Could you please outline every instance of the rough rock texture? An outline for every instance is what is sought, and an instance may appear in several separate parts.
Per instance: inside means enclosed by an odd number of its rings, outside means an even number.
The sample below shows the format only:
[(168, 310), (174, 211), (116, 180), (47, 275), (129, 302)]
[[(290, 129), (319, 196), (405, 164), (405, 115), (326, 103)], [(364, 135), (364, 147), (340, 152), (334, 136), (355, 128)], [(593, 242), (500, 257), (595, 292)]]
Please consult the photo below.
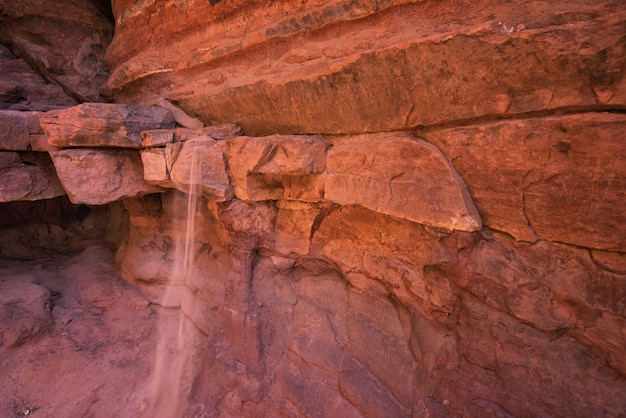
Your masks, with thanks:
[(17, 2), (2, 0), (0, 4), (0, 43), (10, 45), (11, 49), (26, 61), (49, 83), (59, 86), (71, 97), (80, 102), (87, 101), (103, 101), (98, 91), (106, 82), (109, 72), (104, 63), (103, 56), (112, 36), (113, 24), (95, 1), (69, 2), (60, 7), (54, 3), (31, 0)]
[(586, 113), (588, 114), (510, 121), (447, 129), (425, 134), (425, 138), (438, 146), (453, 161), (455, 167), (466, 182), (486, 225), (508, 233), (520, 240), (531, 241), (542, 239), (604, 250), (626, 252), (626, 213), (623, 209), (626, 198), (626, 149), (624, 145), (626, 128), (626, 115), (607, 113)]
[(351, 138), (350, 142), (336, 144), (329, 153), (327, 164), (328, 175), (325, 185), (325, 196), (328, 200), (343, 205), (358, 204), (371, 210), (428, 225), (450, 229), (477, 230), (482, 229), (482, 221), (462, 180), (439, 149), (424, 141), (408, 137), (394, 137), (382, 138), (379, 135), (355, 139)]
[[(69, 79), (78, 73), (69, 67), (82, 59), (73, 47), (101, 35), (103, 13), (81, 13), (107, 4), (106, 0), (68, 6), (66, 22), (82, 15), (83, 23), (64, 29), (45, 30), (60, 14), (30, 2), (3, 6), (0, 41), (12, 50), (0, 49), (0, 93), (2, 154), (11, 162), (48, 151), (69, 198), (0, 204), (0, 255), (25, 260), (52, 273), (7, 267), (0, 276), (12, 278), (8, 287), (32, 294), (50, 289), (52, 319), (21, 321), (24, 302), (0, 304), (9, 341), (0, 353), (0, 415), (23, 415), (38, 408), (47, 416), (306, 417), (620, 417), (626, 410), (626, 241), (624, 148), (626, 127), (626, 4), (619, 0), (565, 1), (412, 1), (408, 0), (166, 1), (113, 0), (111, 6), (117, 30), (105, 56), (112, 72), (102, 93), (117, 104), (81, 106), (44, 115), (71, 114), (64, 125), (93, 129), (98, 139), (57, 142), (45, 119), (48, 138), (58, 145), (88, 148), (53, 150), (45, 147), (37, 110), (68, 106), (61, 97), (55, 106), (54, 82), (81, 101)], [(170, 126), (145, 125), (122, 109), (158, 104), (171, 110)], [(104, 128), (134, 133), (121, 143), (108, 140)], [(44, 50), (61, 57), (60, 65), (30, 58)], [(99, 118), (78, 119), (84, 108), (110, 109)], [(114, 266), (94, 239), (117, 249)], [(100, 74), (101, 55), (94, 54), (94, 67), (79, 74)], [(32, 298), (29, 306), (39, 313), (46, 299)], [(16, 181), (0, 184), (18, 198)], [(80, 261), (59, 256), (85, 249)], [(17, 176), (34, 169), (22, 161)], [(104, 51), (109, 38), (99, 37), (101, 47), (87, 48)], [(63, 385), (44, 387), (52, 375)], [(21, 36), (30, 23), (29, 45)], [(94, 93), (95, 83), (80, 85)], [(48, 93), (35, 93), (42, 84)]]
[[(543, 241), (522, 244), (501, 233), (444, 232), (356, 207), (323, 206), (301, 203), (230, 202), (194, 204), (193, 270), (181, 281), (176, 272), (176, 254), (184, 244), (185, 217), (181, 213), (187, 198), (169, 194), (125, 201), (132, 217), (129, 245), (121, 250), (122, 275), (149, 293), (154, 303), (178, 307), (208, 335), (208, 350), (189, 396), (188, 407), (240, 416), (281, 415), (336, 416), (406, 416), (427, 414), (481, 416), (487, 409), (504, 416), (554, 415), (559, 416), (618, 415), (626, 406), (623, 402), (626, 343), (619, 333), (626, 325), (623, 313), (626, 275), (598, 265), (585, 249)], [(189, 293), (198, 305), (182, 302)]]
[(52, 302), (49, 290), (43, 287), (30, 282), (24, 277), (20, 282), (16, 283), (3, 277), (0, 281), (0, 348), (13, 348), (22, 344), (44, 332), (52, 325), (51, 308)]
[(41, 258), (42, 254), (27, 262), (2, 258), (0, 264), (0, 317), (0, 336), (8, 327), (13, 332), (28, 329), (29, 340), (23, 332), (20, 345), (12, 348), (0, 347), (0, 415), (4, 417), (33, 416), (139, 416), (146, 407), (145, 401), (150, 395), (150, 372), (154, 370), (156, 339), (155, 310), (137, 290), (120, 279), (115, 270), (109, 250), (92, 243), (85, 252)]
[(4, 152), (0, 151), (0, 177), (2, 180), (0, 183), (0, 202), (7, 202), (23, 200), (33, 200), (48, 199), (65, 194), (65, 191), (61, 185), (58, 178), (54, 167), (48, 154), (31, 152)]
[[(305, 181), (312, 176), (322, 172), (325, 167), (327, 143), (322, 138), (301, 136), (283, 136), (276, 135), (267, 137), (240, 137), (220, 143), (228, 160), (234, 184), (234, 192), (238, 199), (251, 201), (264, 200), (277, 200), (290, 197), (294, 193), (307, 193), (306, 188), (297, 186), (299, 180)], [(301, 196), (303, 200), (311, 199), (318, 200), (320, 196)], [(292, 181), (296, 183), (296, 187), (291, 187)]]
[(191, 193), (191, 187), (198, 185), (202, 193), (220, 201), (229, 200), (233, 197), (233, 191), (223, 152), (217, 145), (217, 141), (210, 137), (200, 137), (180, 144), (180, 148), (170, 170), (171, 181), (177, 189)]
[(582, 3), (518, 1), (495, 5), (487, 0), (474, 2), (386, 1), (365, 0), (348, 4), (334, 0), (315, 2), (287, 1), (269, 6), (260, 1), (209, 2), (198, 0), (181, 3), (173, 1), (162, 4), (121, 0), (114, 2), (117, 32), (105, 57), (112, 71), (108, 83), (122, 101), (142, 103), (163, 95), (207, 124), (238, 123), (248, 135), (311, 133), (355, 133), (401, 129), (493, 115), (507, 115), (563, 108), (626, 104), (626, 79), (622, 75), (626, 60), (624, 53), (624, 6), (620, 0), (599, 0)]
[(101, 147), (142, 148), (141, 132), (146, 130), (157, 129), (166, 129), (174, 127), (174, 118), (168, 110), (156, 106), (150, 107), (92, 103), (86, 103), (71, 108), (46, 112), (40, 119), (40, 124), (51, 146), (60, 148), (77, 147)]
[(128, 237), (129, 220), (120, 201), (104, 206), (73, 205), (65, 195), (55, 198), (31, 202), (19, 201), (0, 203), (0, 257), (4, 259), (27, 260), (48, 258), (53, 259), (60, 255), (76, 254), (82, 251), (88, 246), (94, 244), (116, 248)]
[(148, 184), (144, 179), (142, 163), (138, 152), (134, 150), (115, 149), (107, 150), (79, 149), (64, 149), (50, 152), (54, 166), (63, 187), (73, 203), (80, 203), (98, 205), (133, 196), (158, 191), (158, 187)]
[(64, 92), (61, 86), (47, 83), (24, 59), (18, 58), (4, 46), (0, 44), (0, 109), (25, 110), (45, 111), (53, 109), (62, 108), (75, 105), (76, 101)]

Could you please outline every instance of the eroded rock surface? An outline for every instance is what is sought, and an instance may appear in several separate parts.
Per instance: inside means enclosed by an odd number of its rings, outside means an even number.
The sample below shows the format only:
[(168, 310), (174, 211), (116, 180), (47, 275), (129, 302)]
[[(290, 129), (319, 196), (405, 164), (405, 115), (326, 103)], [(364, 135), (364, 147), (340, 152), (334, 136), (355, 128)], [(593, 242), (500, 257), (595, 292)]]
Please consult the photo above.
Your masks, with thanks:
[[(623, 305), (626, 275), (599, 266), (584, 249), (546, 242), (521, 243), (499, 233), (445, 232), (357, 207), (338, 207), (307, 203), (229, 202), (217, 203), (204, 200), (194, 208), (193, 272), (182, 281), (176, 279), (176, 254), (184, 244), (182, 202), (174, 191), (161, 196), (126, 201), (131, 217), (131, 237), (128, 247), (120, 253), (124, 278), (144, 288), (154, 303), (179, 307), (209, 335), (208, 352), (220, 353), (218, 359), (204, 365), (196, 378), (196, 390), (190, 393), (190, 408), (225, 411), (240, 416), (259, 416), (275, 410), (278, 414), (405, 416), (436, 411), (446, 416), (491, 410), (512, 415), (571, 414), (615, 414), (626, 405), (615, 401), (624, 389), (624, 339), (601, 337), (618, 334), (625, 324)], [(216, 372), (223, 378), (219, 386), (213, 381)], [(182, 302), (191, 294), (196, 304)], [(529, 343), (540, 355), (529, 354)], [(568, 368), (559, 362), (565, 357)]]
[(80, 105), (66, 109), (47, 112), (40, 119), (40, 124), (48, 139), (49, 144), (57, 148), (80, 147), (99, 147), (142, 148), (141, 133), (146, 130), (174, 128), (174, 119), (170, 112), (164, 108), (156, 107), (130, 106), (113, 104), (85, 103)]
[(2, 180), (0, 183), (0, 202), (9, 202), (23, 200), (33, 200), (48, 199), (65, 194), (65, 189), (61, 186), (54, 167), (48, 154), (31, 152), (4, 152), (0, 151), (0, 176)]
[(23, 344), (37, 336), (46, 332), (52, 326), (52, 318), (51, 314), (52, 300), (48, 289), (30, 282), (27, 277), (20, 277), (16, 280), (10, 280), (6, 277), (0, 280), (0, 349), (14, 348)]
[(539, 238), (591, 248), (622, 252), (626, 251), (626, 213), (622, 210), (626, 195), (626, 166), (622, 163), (626, 158), (625, 140), (626, 116), (608, 113), (588, 113), (588, 114), (510, 121), (467, 127), (452, 128), (425, 134), (425, 138), (439, 146), (464, 178), (486, 225), (508, 233), (521, 240), (533, 241)]
[[(624, 40), (626, 9), (618, 0), (475, 2), (389, 0), (381, 1), (112, 1), (116, 33), (105, 55), (111, 70), (107, 88), (96, 90), (105, 73), (101, 62), (111, 28), (102, 0), (69, 6), (64, 15), (30, 1), (5, 6), (0, 2), (0, 86), (0, 163), (2, 199), (19, 201), (0, 204), (0, 255), (38, 268), (20, 273), (11, 265), (0, 264), (2, 278), (14, 275), (0, 304), (0, 336), (0, 415), (15, 416), (38, 411), (51, 416), (273, 416), (348, 417), (621, 416), (626, 409), (626, 259), (624, 142), (626, 98)], [(51, 168), (49, 152), (63, 190), (38, 175)], [(95, 240), (116, 248), (115, 266), (111, 257)], [(23, 199), (46, 199), (55, 189), (70, 196), (27, 202)], [(75, 103), (114, 99), (117, 104)], [(58, 23), (76, 22), (83, 21), (64, 30)], [(17, 301), (15, 292), (35, 296)]]
[(437, 148), (426, 142), (410, 137), (392, 137), (383, 138), (375, 137), (351, 138), (349, 143), (337, 143), (329, 153), (327, 165), (328, 175), (325, 185), (325, 196), (328, 200), (343, 205), (358, 204), (369, 209), (386, 214), (437, 227), (472, 231), (481, 229), (482, 221), (462, 180), (454, 168)]
[[(179, 5), (173, 1), (162, 7), (146, 2), (119, 1), (115, 4), (116, 32), (106, 57), (112, 72), (108, 84), (124, 102), (144, 103), (164, 92), (188, 113), (197, 116), (206, 124), (237, 122), (248, 135), (291, 134), (355, 133), (397, 130), (493, 115), (508, 115), (574, 106), (626, 105), (626, 83), (621, 75), (624, 67), (623, 6), (618, 0), (599, 0), (576, 5), (566, 2), (541, 3), (520, 1), (498, 5), (484, 0), (472, 3), (448, 2), (437, 4), (404, 0), (384, 1), (367, 0), (347, 5), (337, 1), (313, 2), (288, 1), (271, 7), (262, 2), (209, 2), (198, 0)], [(193, 79), (195, 87), (190, 89), (189, 79)]]
[(144, 179), (143, 167), (138, 152), (133, 150), (114, 149), (108, 150), (78, 149), (63, 149), (49, 152), (60, 181), (72, 202), (99, 205), (125, 198), (147, 193), (158, 191), (158, 187), (148, 184)]
[(5, 45), (0, 45), (0, 109), (44, 111), (77, 105), (76, 100), (66, 94), (61, 86), (49, 83), (22, 58), (17, 58)]
[(2, 12), (0, 19), (0, 42), (10, 45), (26, 61), (48, 82), (59, 86), (77, 101), (102, 101), (99, 91), (104, 85), (109, 74), (103, 59), (105, 51), (112, 38), (113, 24), (95, 1), (69, 3), (60, 8), (29, 0), (17, 3), (9, 1), (1, 2)]

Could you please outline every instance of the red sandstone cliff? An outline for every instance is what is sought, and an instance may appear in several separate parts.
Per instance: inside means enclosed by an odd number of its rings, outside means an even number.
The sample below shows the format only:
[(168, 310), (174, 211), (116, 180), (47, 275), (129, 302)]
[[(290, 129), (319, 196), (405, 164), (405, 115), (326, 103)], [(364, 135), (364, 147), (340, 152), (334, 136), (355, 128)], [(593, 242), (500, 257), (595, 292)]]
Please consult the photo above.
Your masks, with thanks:
[[(45, 212), (58, 238), (48, 239), (43, 227), (4, 228), (0, 256), (13, 257), (30, 250), (12, 245), (31, 233), (30, 246), (54, 249), (60, 242), (98, 238), (115, 246), (118, 273), (144, 293), (139, 296), (111, 278), (114, 294), (129, 305), (112, 305), (94, 279), (72, 291), (78, 305), (108, 313), (112, 329), (84, 340), (95, 362), (98, 341), (116, 337), (114, 317), (138, 305), (146, 322), (156, 317), (146, 310), (170, 312), (156, 327), (165, 335), (173, 307), (182, 314), (188, 352), (172, 345), (135, 344), (146, 352), (164, 355), (165, 363), (141, 364), (142, 381), (164, 375), (161, 389), (141, 400), (142, 386), (131, 388), (125, 406), (131, 415), (218, 416), (402, 417), (621, 416), (626, 410), (626, 76), (626, 8), (621, 1), (335, 1), (112, 1), (110, 18), (105, 2), (73, 4), (60, 14), (34, 2), (0, 3), (0, 126), (1, 202), (4, 216), (19, 223)], [(9, 308), (0, 311), (6, 321), (0, 361), (37, 344), (36, 336), (55, 337), (62, 319), (49, 305), (51, 281), (8, 286), (2, 303), (30, 307), (23, 321), (11, 326)], [(93, 209), (91, 229), (52, 220), (59, 204), (70, 212), (78, 207), (48, 199), (65, 194), (76, 205)], [(93, 416), (106, 416), (112, 393), (104, 391), (88, 407)], [(87, 408), (81, 404), (60, 410), (80, 416)], [(188, 196), (195, 188), (199, 196), (188, 211)], [(73, 289), (72, 274), (64, 275), (62, 285)], [(23, 289), (31, 298), (15, 299), (15, 289)], [(144, 338), (155, 330), (136, 323)], [(179, 272), (182, 249), (187, 268)], [(119, 383), (132, 386), (126, 374)], [(9, 402), (9, 390), (0, 399)]]

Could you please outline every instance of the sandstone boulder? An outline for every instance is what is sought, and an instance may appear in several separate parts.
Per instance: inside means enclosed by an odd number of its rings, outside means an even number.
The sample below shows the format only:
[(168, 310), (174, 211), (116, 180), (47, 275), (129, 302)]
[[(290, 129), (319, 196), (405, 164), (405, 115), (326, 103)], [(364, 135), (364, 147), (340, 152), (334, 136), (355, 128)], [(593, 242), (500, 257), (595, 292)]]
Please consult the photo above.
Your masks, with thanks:
[(381, 139), (377, 136), (350, 139), (347, 143), (338, 142), (328, 153), (327, 168), (328, 174), (325, 186), (325, 198), (333, 202), (345, 205), (357, 204), (375, 211), (435, 227), (472, 231), (479, 230), (482, 226), (482, 221), (462, 180), (454, 168), (437, 148), (423, 141), (414, 138), (388, 136)]
[[(262, 200), (278, 200), (291, 195), (292, 183), (304, 182), (313, 175), (323, 172), (325, 167), (326, 153), (329, 144), (321, 138), (309, 136), (288, 136), (275, 135), (266, 137), (239, 137), (220, 143), (228, 160), (228, 165), (233, 178), (235, 195), (240, 199), (253, 201)], [(306, 191), (298, 188), (300, 192), (304, 192), (303, 201), (312, 196), (307, 196)]]
[(33, 200), (48, 199), (65, 194), (65, 191), (61, 185), (58, 178), (49, 156), (45, 153), (23, 152), (0, 152), (0, 175), (2, 179), (0, 182), (0, 202), (7, 202), (21, 200)]
[(180, 190), (189, 193), (194, 192), (196, 186), (200, 189), (196, 193), (200, 192), (208, 198), (220, 201), (230, 200), (233, 196), (233, 189), (227, 169), (223, 149), (217, 146), (218, 142), (209, 137), (198, 137), (198, 138), (184, 142), (172, 165), (170, 175), (174, 186)]
[(51, 145), (59, 148), (72, 147), (105, 147), (142, 148), (141, 132), (146, 130), (174, 128), (174, 119), (168, 110), (158, 107), (152, 107), (97, 103), (84, 103), (71, 108), (47, 112), (39, 121)]
[(139, 152), (134, 150), (110, 149), (68, 149), (49, 152), (60, 181), (72, 202), (94, 205), (100, 205), (110, 202), (142, 194), (157, 192), (161, 189), (146, 182)]
[(166, 156), (166, 148), (158, 147), (146, 149), (140, 151), (141, 159), (143, 167), (144, 179), (148, 183), (165, 187), (173, 188), (175, 186), (170, 177), (170, 169), (168, 168)]
[(626, 205), (626, 150), (625, 145), (626, 119), (623, 115), (607, 113), (589, 113), (576, 115), (500, 122), (475, 126), (446, 129), (425, 134), (426, 139), (438, 146), (454, 164), (466, 183), (487, 226), (504, 231), (521, 240), (534, 241), (539, 238), (604, 250), (626, 252), (626, 213), (623, 209)]

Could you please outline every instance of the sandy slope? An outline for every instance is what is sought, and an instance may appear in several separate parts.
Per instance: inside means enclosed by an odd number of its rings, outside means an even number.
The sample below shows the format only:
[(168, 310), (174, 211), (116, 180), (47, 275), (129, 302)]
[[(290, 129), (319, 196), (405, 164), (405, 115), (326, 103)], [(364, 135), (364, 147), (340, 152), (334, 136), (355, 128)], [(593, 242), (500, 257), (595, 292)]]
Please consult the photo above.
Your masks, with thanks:
[(115, 270), (111, 253), (103, 247), (92, 245), (80, 254), (28, 261), (0, 259), (0, 417), (9, 417), (30, 415), (45, 417), (125, 417), (138, 416), (149, 407), (154, 356), (157, 342), (156, 333), (157, 307), (152, 306), (138, 291), (120, 279)]

